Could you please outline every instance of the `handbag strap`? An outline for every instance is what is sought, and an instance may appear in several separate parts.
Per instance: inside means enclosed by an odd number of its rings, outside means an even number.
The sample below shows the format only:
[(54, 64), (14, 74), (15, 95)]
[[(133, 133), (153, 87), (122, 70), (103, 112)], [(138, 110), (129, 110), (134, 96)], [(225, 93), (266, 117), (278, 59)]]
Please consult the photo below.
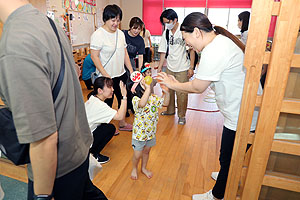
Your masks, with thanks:
[(166, 55), (165, 53), (165, 58), (167, 58), (169, 54), (169, 28), (168, 30), (167, 28), (166, 33), (167, 46)]
[(53, 101), (54, 103), (58, 95), (61, 88), (64, 77), (65, 69), (65, 63), (63, 51), (59, 35), (57, 29), (53, 20), (48, 17), (47, 17), (51, 25), (51, 26), (55, 33), (58, 40), (59, 46), (60, 46), (61, 58), (61, 66), (58, 78), (52, 91)]
[(116, 35), (116, 43), (114, 51), (108, 60), (105, 64), (104, 66), (103, 64), (103, 68), (106, 66), (111, 59), (115, 53), (117, 48), (118, 38), (118, 30), (117, 28)]

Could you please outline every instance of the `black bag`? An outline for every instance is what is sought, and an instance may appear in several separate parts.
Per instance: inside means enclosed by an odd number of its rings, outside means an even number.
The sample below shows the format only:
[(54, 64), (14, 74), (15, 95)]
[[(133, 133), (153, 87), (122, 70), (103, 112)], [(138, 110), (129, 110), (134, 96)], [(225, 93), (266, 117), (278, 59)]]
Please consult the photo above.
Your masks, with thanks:
[(19, 144), (16, 131), (12, 117), (12, 113), (6, 108), (1, 108), (0, 111), (0, 149), (5, 156), (12, 161), (15, 165), (21, 164), (25, 164), (30, 162), (29, 155), (29, 144)]
[[(0, 108), (0, 149), (6, 157), (10, 160), (16, 165), (20, 165), (30, 163), (29, 150), (29, 144), (20, 144), (17, 137), (17, 133), (14, 125), (12, 113), (8, 108), (4, 107), (5, 108)], [(63, 52), (59, 36), (55, 24), (49, 17), (48, 19), (57, 37), (60, 46), (61, 56), (61, 66), (59, 75), (56, 83), (52, 91), (53, 101), (54, 103), (60, 91), (60, 89), (63, 81), (65, 69), (65, 63), (64, 59)]]

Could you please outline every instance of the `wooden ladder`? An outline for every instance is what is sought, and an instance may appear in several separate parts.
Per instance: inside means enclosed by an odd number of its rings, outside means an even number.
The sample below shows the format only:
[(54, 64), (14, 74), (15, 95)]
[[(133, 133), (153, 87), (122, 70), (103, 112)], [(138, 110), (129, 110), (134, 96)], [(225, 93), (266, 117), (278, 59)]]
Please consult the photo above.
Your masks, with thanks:
[[(296, 129), (298, 130), (293, 134), (300, 137), (300, 90), (300, 54), (294, 54), (294, 51), (300, 25), (300, 0), (283, 0), (279, 1), (269, 0), (253, 0), (252, 5), (251, 21), (245, 55), (244, 65), (247, 70), (236, 136), (225, 194), (225, 200), (242, 199), (242, 200), (269, 199), (278, 199), (279, 198), (269, 196), (266, 190), (262, 191), (262, 188), (277, 188), (281, 191), (292, 191), (294, 199), (300, 199), (300, 139), (282, 138), (275, 137), (279, 127), (286, 126), (281, 129), (287, 131), (287, 125), (290, 118), (297, 118)], [(266, 169), (276, 161), (276, 156), (271, 157), (274, 151), (285, 156), (291, 156), (296, 157), (297, 162), (296, 171), (294, 174), (287, 172), (278, 172)], [(271, 51), (266, 51), (266, 44), (272, 15), (277, 17), (276, 28)], [(267, 64), (268, 68), (266, 80), (262, 97), (257, 95), (262, 67), (263, 64)], [(259, 114), (255, 134), (249, 134), (254, 108), (259, 107)], [(251, 148), (246, 152), (247, 144), (252, 144)], [(285, 166), (292, 165), (286, 162)]]

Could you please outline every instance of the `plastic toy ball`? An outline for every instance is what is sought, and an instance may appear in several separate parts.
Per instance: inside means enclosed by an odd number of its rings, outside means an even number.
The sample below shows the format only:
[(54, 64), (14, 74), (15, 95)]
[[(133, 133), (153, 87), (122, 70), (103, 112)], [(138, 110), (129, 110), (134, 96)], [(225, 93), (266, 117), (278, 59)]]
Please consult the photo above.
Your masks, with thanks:
[(148, 76), (147, 75), (144, 79), (146, 84), (149, 85), (152, 83), (152, 77)]

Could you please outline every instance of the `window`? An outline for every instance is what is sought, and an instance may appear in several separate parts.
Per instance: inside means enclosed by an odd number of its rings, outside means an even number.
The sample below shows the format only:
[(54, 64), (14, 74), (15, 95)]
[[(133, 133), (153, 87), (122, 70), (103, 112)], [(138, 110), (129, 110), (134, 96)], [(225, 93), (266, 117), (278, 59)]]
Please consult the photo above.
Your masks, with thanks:
[(214, 25), (220, 26), (226, 29), (229, 29), (227, 28), (228, 24), (229, 8), (209, 8), (208, 11), (208, 17), (211, 23)]
[(187, 8), (179, 7), (170, 7), (165, 9), (170, 9), (170, 8), (172, 9), (177, 13), (178, 17), (178, 22), (181, 23), (182, 23), (185, 17), (189, 14), (193, 12), (200, 12), (204, 13), (205, 9), (206, 8), (189, 8), (185, 7)]
[(196, 7), (194, 8), (185, 8), (185, 16), (186, 16), (191, 13), (194, 12), (199, 12), (204, 13), (205, 12), (205, 8), (203, 7)]
[[(220, 26), (231, 32), (232, 34), (236, 35), (240, 35), (240, 30), (237, 25), (238, 20), (238, 16), (241, 12), (246, 11), (252, 12), (250, 8), (208, 8), (208, 17), (212, 24)], [(182, 23), (185, 17), (189, 14), (193, 12), (200, 12), (204, 13), (205, 12), (205, 8), (193, 8), (173, 7), (168, 7), (170, 8), (165, 8), (167, 9), (171, 8), (172, 9), (177, 13), (179, 21), (179, 23)]]

